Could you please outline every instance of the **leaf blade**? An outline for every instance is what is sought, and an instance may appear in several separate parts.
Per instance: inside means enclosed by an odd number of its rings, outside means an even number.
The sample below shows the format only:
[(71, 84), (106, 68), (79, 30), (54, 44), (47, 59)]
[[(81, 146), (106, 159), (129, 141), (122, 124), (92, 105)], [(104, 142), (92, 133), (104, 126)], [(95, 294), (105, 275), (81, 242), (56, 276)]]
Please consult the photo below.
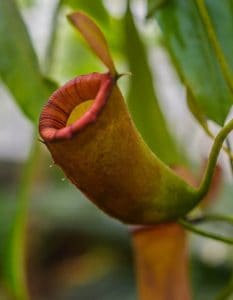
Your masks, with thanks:
[(0, 0), (0, 77), (9, 90), (24, 113), (30, 120), (35, 122), (37, 121), (40, 109), (44, 102), (48, 97), (52, 90), (55, 86), (48, 82), (43, 76), (40, 71), (38, 61), (25, 25), (20, 15), (18, 8), (13, 0), (6, 1)]
[(131, 81), (127, 98), (127, 103), (133, 119), (137, 128), (146, 142), (154, 153), (159, 156), (162, 160), (169, 164), (177, 164), (180, 160), (180, 155), (167, 127), (164, 117), (159, 106), (157, 97), (154, 89), (152, 76), (147, 59), (147, 55), (142, 41), (133, 20), (130, 10), (128, 10), (125, 17), (125, 53), (127, 57), (129, 65), (129, 68), (132, 73)]
[[(156, 14), (156, 17), (162, 30), (168, 50), (181, 77), (185, 84), (189, 86), (200, 108), (207, 117), (222, 126), (233, 102), (233, 97), (225, 81), (218, 62), (216, 56), (215, 52), (208, 38), (207, 33), (195, 4), (193, 0), (186, 1), (182, 0), (178, 1), (171, 0), (164, 4)], [(228, 22), (224, 22), (225, 29), (229, 28)], [(225, 31), (229, 32), (229, 29)]]

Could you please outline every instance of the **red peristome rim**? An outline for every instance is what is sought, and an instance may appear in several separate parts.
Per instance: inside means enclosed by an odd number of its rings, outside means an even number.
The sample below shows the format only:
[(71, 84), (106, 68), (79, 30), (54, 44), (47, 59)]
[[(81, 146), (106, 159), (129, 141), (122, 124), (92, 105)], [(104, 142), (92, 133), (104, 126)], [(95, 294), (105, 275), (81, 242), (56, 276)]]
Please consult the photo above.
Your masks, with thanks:
[[(41, 136), (45, 142), (52, 142), (69, 139), (82, 130), (88, 125), (96, 121), (97, 118), (108, 100), (114, 84), (114, 80), (109, 73), (102, 74), (100, 73), (93, 73), (91, 74), (79, 76), (72, 80), (71, 80), (54, 92), (49, 99), (48, 103), (44, 107), (41, 114), (39, 122), (39, 131)], [(71, 125), (66, 126), (66, 123), (72, 110), (79, 104), (90, 99), (95, 99), (89, 110), (79, 119)]]

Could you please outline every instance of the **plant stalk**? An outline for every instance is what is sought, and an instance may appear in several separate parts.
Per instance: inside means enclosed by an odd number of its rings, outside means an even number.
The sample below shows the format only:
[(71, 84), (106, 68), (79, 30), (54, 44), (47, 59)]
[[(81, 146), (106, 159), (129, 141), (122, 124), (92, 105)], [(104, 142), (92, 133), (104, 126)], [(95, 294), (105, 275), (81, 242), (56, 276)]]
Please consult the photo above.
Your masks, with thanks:
[(186, 235), (184, 230), (178, 223), (167, 223), (151, 227), (143, 227), (140, 229), (136, 230), (132, 233), (133, 245), (136, 266), (135, 267), (137, 278), (139, 298), (141, 300), (178, 300), (190, 300), (191, 296), (188, 271), (188, 256)]
[(26, 252), (26, 233), (28, 210), (31, 191), (32, 185), (34, 179), (34, 175), (37, 165), (37, 161), (39, 154), (39, 143), (35, 138), (32, 147), (31, 152), (22, 172), (22, 176), (19, 187), (18, 196), (16, 200), (17, 205), (13, 224), (8, 244), (7, 251), (8, 249), (6, 264), (6, 274), (8, 281), (9, 288), (14, 294), (15, 299), (20, 300), (26, 300), (30, 299), (27, 284), (27, 279), (25, 266)]

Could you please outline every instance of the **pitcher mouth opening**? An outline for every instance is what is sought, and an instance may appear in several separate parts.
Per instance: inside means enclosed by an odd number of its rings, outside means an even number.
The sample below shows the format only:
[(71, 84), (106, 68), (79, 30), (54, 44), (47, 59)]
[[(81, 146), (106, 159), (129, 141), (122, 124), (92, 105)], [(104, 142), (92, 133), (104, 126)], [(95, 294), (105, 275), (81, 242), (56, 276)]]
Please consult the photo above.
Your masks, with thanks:
[(81, 131), (85, 129), (85, 127), (95, 122), (99, 115), (102, 111), (111, 93), (115, 81), (112, 76), (108, 73), (103, 74), (99, 73), (93, 73), (91, 74), (79, 76), (69, 81), (53, 93), (49, 99), (48, 103), (44, 107), (41, 114), (39, 122), (39, 128), (40, 134), (45, 143), (48, 142), (52, 142), (70, 139)]

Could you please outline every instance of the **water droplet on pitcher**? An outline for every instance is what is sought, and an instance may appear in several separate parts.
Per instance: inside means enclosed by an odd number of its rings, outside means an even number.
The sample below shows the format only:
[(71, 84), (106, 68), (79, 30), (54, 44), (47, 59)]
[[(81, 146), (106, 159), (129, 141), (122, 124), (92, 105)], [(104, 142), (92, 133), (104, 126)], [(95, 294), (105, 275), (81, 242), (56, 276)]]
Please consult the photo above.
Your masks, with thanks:
[(61, 181), (63, 181), (63, 182), (67, 179), (63, 177), (62, 179), (61, 177)]

